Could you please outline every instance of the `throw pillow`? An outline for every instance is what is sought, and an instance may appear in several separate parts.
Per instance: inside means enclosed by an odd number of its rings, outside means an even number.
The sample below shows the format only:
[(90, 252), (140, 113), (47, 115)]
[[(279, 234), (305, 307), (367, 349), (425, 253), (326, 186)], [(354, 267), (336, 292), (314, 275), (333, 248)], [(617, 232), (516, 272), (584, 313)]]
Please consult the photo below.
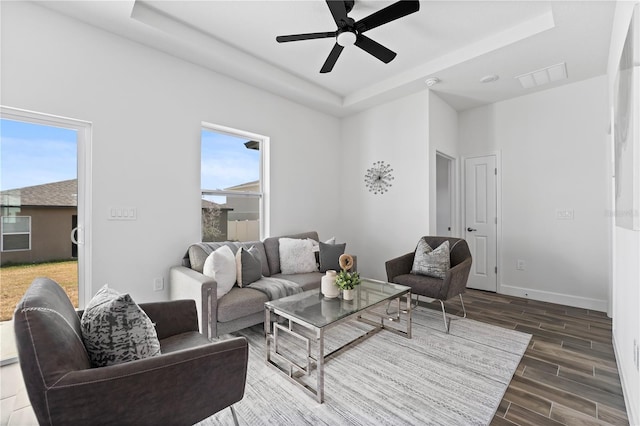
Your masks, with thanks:
[(424, 238), (421, 238), (418, 244), (415, 252), (413, 266), (411, 272), (413, 274), (425, 275), (437, 278), (443, 279), (450, 268), (450, 257), (449, 242), (445, 241), (435, 249), (431, 248)]
[(153, 324), (146, 314), (131, 298), (129, 294), (121, 294), (105, 285), (96, 294), (89, 303), (84, 312), (81, 319), (81, 327), (83, 340), (93, 366), (98, 367), (106, 366), (160, 355), (160, 344)]
[(242, 287), (258, 280), (262, 277), (262, 268), (258, 249), (254, 246), (248, 249), (240, 247), (236, 254), (236, 259), (237, 282), (239, 287)]
[[(314, 239), (308, 238), (308, 239), (313, 245), (313, 251), (315, 252), (319, 252), (320, 250), (319, 245), (320, 243)], [(327, 244), (332, 244), (332, 245), (336, 243), (336, 239), (335, 237), (331, 237), (331, 238), (325, 241), (324, 243)]]
[(235, 256), (232, 250), (227, 246), (222, 246), (211, 253), (207, 258), (204, 264), (203, 271), (204, 275), (214, 278), (217, 283), (217, 298), (219, 299), (226, 294), (232, 289), (236, 282), (237, 277), (236, 262)]
[(280, 266), (282, 274), (290, 274), (314, 272), (318, 270), (316, 263), (315, 256), (313, 252), (313, 245), (310, 240), (302, 239), (280, 238), (279, 243)]
[(341, 269), (339, 263), (339, 258), (345, 251), (346, 243), (338, 244), (329, 244), (321, 242), (319, 244), (320, 253), (319, 257), (320, 263), (320, 272), (325, 272), (328, 270), (334, 270), (338, 271)]

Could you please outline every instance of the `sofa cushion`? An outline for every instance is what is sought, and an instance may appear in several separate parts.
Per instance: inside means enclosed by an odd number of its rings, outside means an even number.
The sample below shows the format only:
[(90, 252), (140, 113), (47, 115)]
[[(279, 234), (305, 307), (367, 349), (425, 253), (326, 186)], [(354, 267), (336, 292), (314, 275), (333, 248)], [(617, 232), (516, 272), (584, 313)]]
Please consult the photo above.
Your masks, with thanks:
[(340, 269), (339, 259), (342, 254), (344, 254), (346, 247), (346, 243), (338, 244), (330, 244), (319, 242), (319, 256), (320, 272), (325, 272), (328, 270), (334, 270), (339, 271)]
[(258, 252), (254, 245), (248, 250), (241, 246), (235, 256), (237, 272), (237, 283), (239, 287), (242, 287), (252, 283), (258, 280), (262, 277), (261, 270), (261, 265)]
[(91, 300), (84, 311), (81, 320), (82, 337), (93, 366), (98, 367), (107, 366), (150, 357), (160, 355), (160, 344), (153, 324), (146, 314), (131, 298), (128, 294), (121, 294), (105, 285), (104, 285)]
[(288, 238), (305, 239), (309, 238), (317, 241), (319, 240), (317, 232), (309, 232), (278, 237), (270, 237), (265, 239), (263, 243), (267, 261), (267, 263), (270, 274), (266, 275), (263, 270), (263, 275), (268, 276), (275, 274), (281, 273), (279, 249), (279, 238)]
[(265, 251), (265, 247), (262, 242), (258, 241), (248, 242), (234, 242), (226, 241), (224, 242), (209, 242), (195, 243), (190, 246), (187, 252), (188, 258), (188, 262), (183, 262), (183, 266), (187, 266), (196, 271), (202, 273), (206, 258), (215, 250), (224, 245), (228, 246), (232, 251), (234, 255), (237, 253), (239, 247), (244, 247), (248, 249), (254, 245), (258, 251), (260, 258), (262, 271), (262, 275), (267, 276), (271, 275)]
[(217, 312), (217, 316), (218, 322), (227, 322), (260, 312), (264, 312), (264, 303), (269, 300), (265, 293), (255, 289), (234, 287), (231, 291), (218, 301)]
[(450, 259), (449, 242), (445, 241), (439, 246), (433, 250), (424, 238), (421, 238), (416, 249), (411, 272), (413, 274), (423, 275), (443, 279), (450, 268)]
[(299, 285), (305, 291), (315, 289), (320, 287), (322, 276), (325, 274), (318, 272), (309, 272), (311, 273), (289, 274), (278, 274), (271, 276), (274, 278), (278, 278), (283, 279), (294, 282)]
[(215, 279), (217, 283), (217, 298), (219, 299), (231, 290), (231, 288), (235, 285), (237, 277), (236, 266), (236, 259), (231, 249), (227, 246), (223, 246), (213, 251), (206, 259), (203, 269), (203, 274)]
[(314, 272), (318, 270), (311, 240), (307, 239), (301, 239), (281, 238), (279, 242), (280, 265), (282, 274), (290, 274)]

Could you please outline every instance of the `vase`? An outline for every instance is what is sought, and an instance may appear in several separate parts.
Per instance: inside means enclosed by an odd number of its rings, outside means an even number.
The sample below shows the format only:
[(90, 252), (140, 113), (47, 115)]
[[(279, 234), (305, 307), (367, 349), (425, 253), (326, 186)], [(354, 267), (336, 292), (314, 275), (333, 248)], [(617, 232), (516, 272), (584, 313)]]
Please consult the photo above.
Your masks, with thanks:
[(336, 284), (336, 270), (328, 270), (321, 280), (321, 290), (323, 295), (328, 298), (335, 298), (339, 296), (340, 290)]
[(346, 300), (353, 300), (355, 295), (356, 291), (355, 289), (347, 289), (343, 290), (343, 299)]

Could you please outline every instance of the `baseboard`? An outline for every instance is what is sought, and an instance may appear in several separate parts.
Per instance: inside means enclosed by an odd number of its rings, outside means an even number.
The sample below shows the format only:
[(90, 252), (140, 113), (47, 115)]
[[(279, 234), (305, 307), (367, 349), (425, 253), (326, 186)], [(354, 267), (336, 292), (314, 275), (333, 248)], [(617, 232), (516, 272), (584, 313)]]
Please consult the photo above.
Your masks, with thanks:
[[(629, 396), (631, 393), (628, 382), (627, 383), (623, 374), (619, 374), (625, 402), (625, 405), (627, 409), (627, 414), (630, 425), (640, 425), (640, 413), (634, 412), (637, 407), (637, 402), (631, 401)], [(612, 340), (616, 363), (619, 373), (623, 372), (622, 371), (618, 360), (620, 359), (618, 346), (614, 335)]]
[(602, 300), (582, 297), (558, 293), (520, 287), (505, 285), (501, 285), (498, 293), (519, 297), (527, 298), (535, 300), (559, 304), (598, 311), (607, 312), (608, 304), (606, 300)]

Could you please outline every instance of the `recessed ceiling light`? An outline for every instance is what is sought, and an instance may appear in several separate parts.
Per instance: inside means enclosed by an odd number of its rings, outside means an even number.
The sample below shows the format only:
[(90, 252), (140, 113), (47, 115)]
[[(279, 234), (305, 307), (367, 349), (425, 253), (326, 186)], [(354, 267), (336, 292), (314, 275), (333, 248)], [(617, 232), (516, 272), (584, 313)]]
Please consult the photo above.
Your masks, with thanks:
[(494, 74), (490, 74), (492, 75), (487, 75), (481, 78), (480, 81), (480, 82), (485, 83), (489, 83), (497, 81), (499, 78), (499, 76)]
[(425, 80), (425, 84), (429, 87), (431, 87), (440, 82), (440, 79), (436, 77), (432, 77)]

